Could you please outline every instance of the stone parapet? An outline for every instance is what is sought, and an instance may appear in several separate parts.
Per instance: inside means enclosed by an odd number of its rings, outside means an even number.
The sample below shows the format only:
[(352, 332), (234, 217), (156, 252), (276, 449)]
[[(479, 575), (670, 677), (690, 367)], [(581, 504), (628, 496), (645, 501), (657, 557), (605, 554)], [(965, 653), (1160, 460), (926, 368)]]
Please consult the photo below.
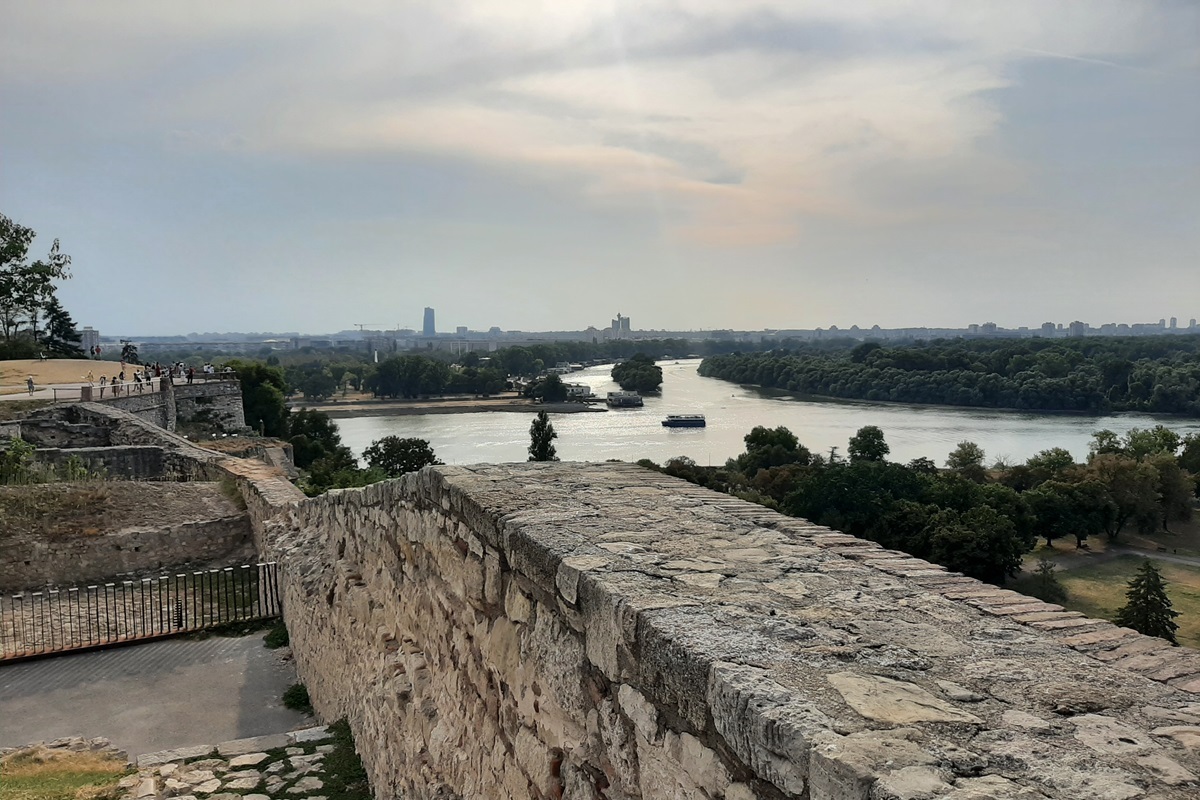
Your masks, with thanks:
[(236, 380), (195, 383), (191, 384), (181, 383), (174, 387), (173, 395), (176, 408), (175, 414), (178, 422), (183, 423), (203, 420), (222, 430), (229, 432), (246, 430), (240, 383)]
[(1027, 798), (1194, 798), (1200, 785), (1200, 661), (1199, 654), (960, 576), (897, 552), (628, 464), (533, 464), (429, 468), (397, 480), (302, 501), (264, 476), (241, 476), (263, 556), (281, 561), (285, 613), (300, 674), (323, 718), (349, 717), (378, 797), (781, 798), (852, 800)]

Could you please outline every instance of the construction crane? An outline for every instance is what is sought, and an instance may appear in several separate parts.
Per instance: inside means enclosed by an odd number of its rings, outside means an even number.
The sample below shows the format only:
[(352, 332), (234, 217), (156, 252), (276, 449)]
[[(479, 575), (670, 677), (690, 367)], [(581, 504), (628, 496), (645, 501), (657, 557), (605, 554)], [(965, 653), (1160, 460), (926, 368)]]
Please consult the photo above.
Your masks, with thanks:
[(373, 330), (377, 329), (375, 326), (381, 325), (378, 323), (354, 323), (355, 326), (359, 328), (361, 334), (364, 330), (364, 329), (369, 327)]

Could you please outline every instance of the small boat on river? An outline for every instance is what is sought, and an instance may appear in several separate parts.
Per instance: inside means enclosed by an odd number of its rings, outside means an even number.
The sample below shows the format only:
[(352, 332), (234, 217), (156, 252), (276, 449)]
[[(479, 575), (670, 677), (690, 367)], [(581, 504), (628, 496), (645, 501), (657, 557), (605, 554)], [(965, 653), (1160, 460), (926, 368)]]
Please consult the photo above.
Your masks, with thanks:
[(703, 414), (684, 414), (682, 415), (669, 415), (661, 424), (666, 427), (706, 427), (706, 420)]
[(608, 392), (606, 399), (607, 405), (614, 408), (641, 407), (644, 405), (643, 400), (637, 392), (629, 391)]

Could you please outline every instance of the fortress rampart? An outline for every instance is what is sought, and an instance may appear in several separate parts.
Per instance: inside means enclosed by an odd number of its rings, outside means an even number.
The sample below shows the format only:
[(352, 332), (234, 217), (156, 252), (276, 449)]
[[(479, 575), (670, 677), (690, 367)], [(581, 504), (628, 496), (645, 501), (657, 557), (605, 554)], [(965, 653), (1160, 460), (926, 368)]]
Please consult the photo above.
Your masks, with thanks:
[(299, 671), (322, 718), (349, 717), (379, 798), (806, 798), (810, 800), (1192, 798), (1200, 785), (1200, 654), (958, 575), (897, 552), (627, 464), (549, 464), (429, 468), (398, 480), (305, 500), (280, 481), (244, 475), (243, 484), (263, 555), (282, 562), (286, 614)]
[(238, 479), (261, 558), (280, 562), (285, 614), (300, 675), (323, 719), (348, 718), (379, 798), (686, 798), (842, 800), (1184, 800), (1200, 792), (1200, 654), (952, 573), (899, 552), (627, 464), (534, 464), (431, 467), (396, 480), (308, 499), (273, 467), (208, 451), (107, 404), (83, 404), (66, 421), (99, 432), (110, 446), (158, 445), (177, 474)]

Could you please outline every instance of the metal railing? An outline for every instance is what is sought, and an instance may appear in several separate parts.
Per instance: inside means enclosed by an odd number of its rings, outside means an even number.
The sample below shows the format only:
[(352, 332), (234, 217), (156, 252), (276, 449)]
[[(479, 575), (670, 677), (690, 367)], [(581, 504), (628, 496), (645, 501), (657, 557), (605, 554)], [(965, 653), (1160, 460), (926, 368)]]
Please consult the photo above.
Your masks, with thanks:
[[(89, 401), (100, 401), (154, 393), (162, 391), (166, 388), (166, 377), (152, 377), (140, 383), (130, 380), (117, 384), (109, 384), (102, 386), (98, 383), (73, 385), (43, 386), (35, 386), (35, 390), (40, 392), (49, 389), (52, 393), (54, 403)], [(236, 373), (219, 373), (209, 374), (197, 372), (193, 377), (192, 383), (231, 382), (239, 380)], [(21, 399), (23, 388), (15, 385), (10, 387), (0, 386), (0, 390), (8, 389), (17, 399)], [(180, 387), (188, 385), (187, 376), (178, 376), (172, 379), (174, 386)]]
[(0, 600), (0, 662), (158, 638), (217, 627), (229, 623), (273, 618), (281, 614), (277, 564), (273, 562), (86, 586), (21, 593)]

